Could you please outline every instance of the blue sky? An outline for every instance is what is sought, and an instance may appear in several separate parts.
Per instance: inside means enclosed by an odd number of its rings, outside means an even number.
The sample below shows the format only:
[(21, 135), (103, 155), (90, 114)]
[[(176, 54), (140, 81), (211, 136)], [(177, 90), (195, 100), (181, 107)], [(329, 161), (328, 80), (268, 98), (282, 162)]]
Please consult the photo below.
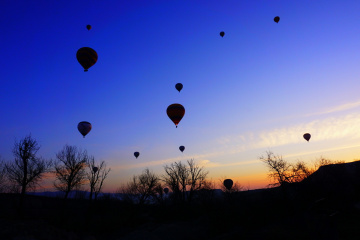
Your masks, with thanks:
[[(259, 1), (255, 0), (213, 1), (175, 0), (171, 1), (11, 1), (0, 1), (0, 43), (2, 47), (1, 69), (0, 134), (0, 153), (3, 159), (12, 160), (11, 150), (15, 139), (19, 139), (30, 133), (41, 143), (40, 155), (51, 159), (66, 144), (82, 147), (99, 160), (105, 160), (112, 169), (107, 184), (107, 189), (113, 189), (147, 167), (158, 173), (162, 172), (163, 165), (192, 158), (205, 166), (214, 180), (224, 176), (235, 179), (252, 188), (263, 187), (267, 184), (266, 167), (257, 159), (269, 149), (291, 161), (302, 160), (310, 163), (320, 156), (351, 161), (359, 157), (357, 150), (360, 144), (359, 50), (360, 34), (360, 1), (307, 1)], [(98, 52), (98, 62), (85, 74), (76, 59), (76, 51), (82, 47), (91, 47)], [(180, 102), (187, 111), (177, 130), (166, 114), (167, 105)], [(84, 140), (76, 128), (79, 121), (90, 121), (94, 127)], [(313, 136), (309, 143), (301, 137), (307, 131)], [(174, 87), (179, 81), (185, 86), (180, 94)], [(184, 154), (177, 149), (181, 145), (186, 147)], [(280, 15), (280, 21), (277, 25), (272, 19)], [(132, 154), (136, 151), (141, 153), (137, 160)], [(86, 24), (92, 24), (92, 30), (86, 31)], [(220, 31), (226, 32), (222, 39), (219, 35)]]

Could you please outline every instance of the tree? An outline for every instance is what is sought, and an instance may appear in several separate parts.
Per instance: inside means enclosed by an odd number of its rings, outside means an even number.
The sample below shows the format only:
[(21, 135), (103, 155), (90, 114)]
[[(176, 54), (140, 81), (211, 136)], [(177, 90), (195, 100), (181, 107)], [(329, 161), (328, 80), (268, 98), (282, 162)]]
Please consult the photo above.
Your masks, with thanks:
[(91, 155), (88, 159), (87, 164), (89, 168), (89, 172), (87, 173), (87, 177), (89, 181), (90, 187), (90, 194), (89, 199), (92, 200), (92, 197), (94, 193), (95, 195), (95, 199), (96, 201), (98, 195), (101, 191), (101, 189), (103, 185), (103, 183), (111, 169), (107, 169), (105, 161), (101, 161), (100, 164), (99, 164), (95, 162), (95, 158)]
[(0, 156), (0, 193), (2, 193), (8, 190), (7, 187), (8, 189), (7, 182), (7, 174), (5, 166), (5, 163), (1, 158)]
[(9, 181), (16, 185), (21, 187), (20, 207), (22, 208), (25, 195), (28, 189), (35, 189), (39, 182), (42, 178), (45, 172), (49, 171), (52, 165), (52, 161), (47, 161), (36, 155), (40, 147), (35, 139), (29, 135), (19, 141), (15, 141), (13, 149), (13, 154), (15, 158), (13, 162), (5, 164), (6, 171)]
[(121, 187), (118, 191), (118, 193), (122, 193), (126, 201), (135, 202), (139, 204), (143, 204), (148, 202), (155, 197), (158, 190), (159, 183), (160, 179), (157, 175), (152, 172), (147, 168), (139, 175), (134, 175), (129, 183), (125, 186)]
[(267, 156), (261, 156), (260, 159), (263, 163), (265, 163), (268, 168), (269, 172), (269, 178), (274, 179), (275, 183), (270, 185), (277, 186), (281, 186), (285, 184), (285, 183), (289, 183), (292, 182), (291, 176), (290, 171), (291, 173), (291, 168), (292, 166), (287, 161), (283, 160), (281, 156), (277, 156), (272, 153), (271, 151), (266, 151)]
[[(207, 176), (208, 172), (204, 170), (204, 168), (197, 165), (193, 159), (187, 161), (188, 166), (180, 162), (178, 163), (176, 162), (171, 164), (170, 166), (166, 165), (164, 166), (165, 174), (162, 178), (166, 185), (169, 186), (173, 193), (173, 197), (178, 201), (183, 202), (187, 201), (190, 203), (194, 195), (195, 191), (199, 190), (203, 186)], [(189, 190), (189, 193), (186, 191)]]
[(87, 165), (88, 157), (87, 152), (77, 148), (76, 146), (65, 145), (63, 149), (56, 154), (56, 158), (54, 166), (55, 170), (55, 178), (54, 186), (57, 190), (65, 192), (64, 198), (67, 199), (69, 192), (75, 188), (77, 188), (86, 183), (86, 171), (85, 169)]

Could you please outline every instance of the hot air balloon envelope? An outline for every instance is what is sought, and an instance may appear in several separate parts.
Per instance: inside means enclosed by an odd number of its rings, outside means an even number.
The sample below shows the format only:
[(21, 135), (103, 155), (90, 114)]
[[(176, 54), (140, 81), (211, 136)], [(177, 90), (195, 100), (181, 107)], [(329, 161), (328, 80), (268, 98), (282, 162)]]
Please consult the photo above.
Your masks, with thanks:
[(139, 155), (139, 152), (134, 152), (134, 155), (137, 159)]
[(184, 146), (180, 146), (179, 148), (182, 153), (185, 149), (185, 147)]
[(93, 171), (95, 174), (98, 170), (98, 168), (97, 167), (93, 167)]
[(183, 86), (181, 83), (177, 83), (175, 86), (176, 89), (180, 92), (182, 90)]
[(303, 136), (305, 140), (309, 141), (311, 137), (311, 135), (309, 133), (305, 133)]
[(91, 28), (91, 25), (88, 25), (86, 26), (87, 30), (91, 30), (92, 26)]
[(224, 31), (221, 31), (220, 34), (221, 37), (224, 37), (225, 34)]
[(89, 68), (95, 64), (97, 62), (98, 58), (96, 51), (91, 48), (87, 47), (83, 47), (78, 50), (76, 56), (78, 61), (82, 66), (84, 68), (84, 72), (87, 72)]
[(78, 124), (78, 129), (79, 131), (83, 136), (84, 137), (91, 131), (92, 127), (92, 126), (89, 122), (83, 121)]
[(274, 16), (274, 20), (277, 24), (279, 22), (280, 18), (281, 17), (277, 16), (275, 18)]
[(230, 190), (231, 189), (233, 185), (233, 181), (230, 179), (225, 179), (223, 183), (227, 190)]
[(169, 118), (173, 121), (176, 126), (177, 128), (177, 126), (183, 117), (185, 113), (185, 108), (180, 104), (172, 104), (168, 106), (167, 110), (167, 114)]

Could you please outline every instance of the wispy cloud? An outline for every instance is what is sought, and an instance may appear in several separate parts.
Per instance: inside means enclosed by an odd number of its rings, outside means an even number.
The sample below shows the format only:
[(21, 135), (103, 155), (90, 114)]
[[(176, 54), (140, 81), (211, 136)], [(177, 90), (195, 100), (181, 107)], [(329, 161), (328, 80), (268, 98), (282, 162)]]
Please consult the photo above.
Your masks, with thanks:
[(258, 147), (270, 147), (283, 145), (295, 143), (303, 141), (302, 135), (307, 132), (311, 133), (312, 137), (310, 141), (320, 141), (332, 139), (351, 138), (360, 138), (360, 114), (354, 113), (339, 117), (330, 117), (330, 118), (314, 120), (308, 123), (295, 125), (283, 128), (276, 129), (259, 133), (259, 142), (255, 145)]
[[(311, 133), (311, 142), (316, 142), (328, 140), (355, 139), (360, 139), (360, 113), (350, 113), (344, 116), (336, 117), (320, 118), (306, 123), (294, 124), (289, 126), (256, 132), (249, 132), (236, 135), (229, 135), (221, 137), (214, 141), (218, 144), (216, 150), (212, 149), (204, 154), (186, 155), (180, 157), (133, 164), (125, 164), (116, 166), (116, 169), (123, 169), (140, 168), (163, 165), (172, 163), (176, 161), (182, 161), (193, 158), (196, 159), (199, 164), (210, 168), (217, 167), (233, 166), (251, 164), (258, 162), (258, 160), (242, 161), (230, 162), (232, 163), (215, 162), (211, 160), (217, 157), (222, 157), (225, 155), (231, 155), (257, 149), (262, 149), (288, 145), (304, 142), (303, 134), (307, 132)], [(317, 153), (317, 152), (332, 151), (355, 147), (355, 143), (354, 146), (337, 146), (306, 153), (295, 153), (291, 156), (298, 156)], [(345, 110), (360, 106), (360, 101), (355, 103), (351, 103), (336, 107), (327, 111), (327, 113)]]
[(353, 109), (359, 107), (360, 107), (360, 99), (359, 101), (346, 103), (341, 105), (336, 106), (319, 112), (306, 115), (306, 116), (310, 116), (319, 115), (328, 114), (343, 111)]

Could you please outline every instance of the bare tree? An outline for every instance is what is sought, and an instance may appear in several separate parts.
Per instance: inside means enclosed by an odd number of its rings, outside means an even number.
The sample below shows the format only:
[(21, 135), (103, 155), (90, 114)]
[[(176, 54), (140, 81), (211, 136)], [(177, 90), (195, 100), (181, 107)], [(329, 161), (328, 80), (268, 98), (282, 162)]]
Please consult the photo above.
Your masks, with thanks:
[[(173, 193), (174, 198), (179, 201), (183, 202), (187, 201), (191, 202), (194, 195), (195, 191), (201, 189), (205, 182), (208, 172), (204, 170), (204, 168), (197, 165), (193, 159), (187, 161), (188, 166), (180, 162), (178, 164), (177, 162), (173, 163), (169, 166), (168, 165), (164, 166), (165, 173), (162, 177), (166, 185), (170, 187)], [(189, 190), (189, 194), (187, 194), (187, 190)]]
[(186, 198), (186, 187), (188, 183), (189, 179), (189, 172), (185, 164), (184, 164), (180, 162), (179, 163), (175, 162), (176, 163), (172, 163), (169, 167), (168, 165), (164, 166), (164, 169), (166, 174), (162, 176), (163, 180), (167, 186), (169, 186), (173, 193), (172, 195), (175, 201), (185, 202)]
[(272, 153), (271, 151), (267, 151), (265, 157), (261, 155), (260, 160), (264, 163), (265, 163), (268, 168), (269, 172), (269, 178), (273, 179), (275, 183), (270, 185), (277, 186), (281, 186), (285, 184), (285, 183), (289, 183), (292, 182), (292, 176), (293, 174), (291, 173), (292, 169), (292, 165), (287, 162), (287, 161), (283, 160), (281, 156), (277, 156)]
[(130, 182), (125, 186), (122, 186), (118, 191), (118, 193), (122, 193), (126, 201), (133, 202), (135, 202), (139, 204), (143, 204), (154, 198), (157, 192), (157, 187), (158, 189), (160, 179), (153, 173), (147, 168), (143, 171), (143, 173), (139, 175), (134, 175)]
[(7, 174), (5, 166), (5, 162), (3, 161), (1, 157), (0, 158), (0, 193), (6, 192), (8, 189)]
[(345, 161), (339, 160), (335, 161), (328, 159), (325, 158), (321, 156), (321, 157), (314, 162), (314, 167), (313, 172), (315, 172), (317, 170), (322, 166), (324, 166), (334, 164), (338, 164), (345, 163)]
[(189, 168), (188, 167), (190, 179), (189, 180), (190, 189), (189, 194), (189, 201), (191, 201), (196, 191), (202, 189), (202, 188), (204, 185), (206, 178), (208, 174), (208, 171), (205, 171), (204, 168), (197, 165), (193, 159), (187, 161)]
[(101, 161), (100, 163), (96, 163), (94, 158), (95, 157), (91, 156), (88, 159), (87, 164), (89, 168), (90, 171), (87, 173), (87, 177), (89, 181), (90, 187), (90, 194), (89, 199), (92, 200), (93, 194), (95, 194), (95, 198), (96, 200), (98, 195), (101, 191), (103, 184), (103, 183), (111, 169), (107, 169), (105, 161)]
[(15, 141), (13, 149), (13, 154), (15, 158), (13, 162), (5, 164), (7, 175), (10, 182), (16, 187), (16, 185), (21, 187), (20, 207), (22, 207), (25, 195), (28, 189), (34, 189), (38, 184), (42, 178), (45, 172), (49, 171), (52, 165), (52, 161), (47, 161), (36, 155), (40, 147), (35, 139), (29, 135), (19, 141)]
[(83, 151), (74, 146), (65, 145), (63, 149), (56, 154), (55, 167), (55, 171), (54, 171), (56, 179), (54, 183), (54, 186), (57, 190), (65, 192), (64, 198), (66, 199), (70, 191), (77, 188), (82, 185), (86, 183), (86, 171), (85, 169), (87, 165), (88, 156), (86, 150)]

